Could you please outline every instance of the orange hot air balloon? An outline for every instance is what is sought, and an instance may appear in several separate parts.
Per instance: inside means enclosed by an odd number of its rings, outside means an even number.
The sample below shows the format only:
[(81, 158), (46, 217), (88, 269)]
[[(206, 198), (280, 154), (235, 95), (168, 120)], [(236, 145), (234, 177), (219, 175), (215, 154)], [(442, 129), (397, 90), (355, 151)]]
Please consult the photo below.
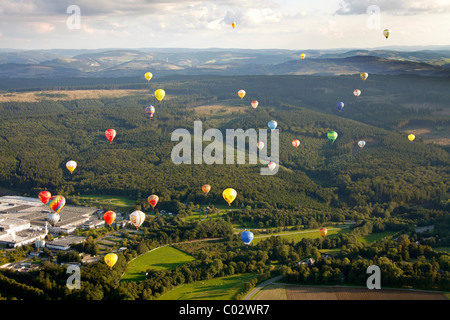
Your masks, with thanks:
[(114, 139), (116, 135), (116, 131), (113, 129), (109, 129), (105, 131), (105, 134), (106, 138), (110, 141), (111, 144)]
[(243, 98), (244, 97), (246, 93), (245, 90), (240, 90), (238, 91), (238, 95), (242, 100)]
[(232, 23), (233, 30), (235, 28), (236, 24), (237, 23), (233, 22)]
[(206, 184), (202, 186), (202, 191), (205, 193), (203, 194), (208, 194), (211, 189), (211, 186), (207, 184)]
[(325, 237), (327, 233), (327, 229), (325, 227), (321, 227), (319, 231), (321, 236), (324, 238)]
[(38, 197), (41, 201), (42, 203), (47, 204), (49, 200), (52, 196), (50, 192), (48, 191), (43, 191), (39, 193)]
[(154, 208), (157, 204), (159, 200), (159, 197), (158, 196), (153, 194), (148, 197), (148, 201), (149, 203), (152, 207), (154, 210)]
[(116, 213), (113, 211), (109, 211), (105, 212), (103, 217), (105, 221), (108, 225), (110, 225), (115, 221), (116, 217)]
[(296, 148), (300, 145), (300, 141), (297, 139), (296, 139), (292, 141), (292, 145)]

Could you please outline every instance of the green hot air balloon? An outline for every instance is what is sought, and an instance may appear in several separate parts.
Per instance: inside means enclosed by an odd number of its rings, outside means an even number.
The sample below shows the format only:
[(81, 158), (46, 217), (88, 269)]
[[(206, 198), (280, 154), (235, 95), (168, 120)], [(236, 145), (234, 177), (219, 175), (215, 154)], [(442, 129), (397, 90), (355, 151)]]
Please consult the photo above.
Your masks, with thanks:
[(333, 131), (331, 131), (327, 133), (327, 136), (329, 140), (333, 143), (337, 138), (338, 136), (337, 132)]

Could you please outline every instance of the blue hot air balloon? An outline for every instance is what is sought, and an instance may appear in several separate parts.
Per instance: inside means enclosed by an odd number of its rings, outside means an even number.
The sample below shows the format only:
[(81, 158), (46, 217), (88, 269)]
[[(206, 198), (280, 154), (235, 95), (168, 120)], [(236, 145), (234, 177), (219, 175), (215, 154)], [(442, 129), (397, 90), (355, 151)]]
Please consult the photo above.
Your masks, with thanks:
[(343, 109), (344, 105), (344, 103), (342, 102), (338, 102), (337, 105), (338, 110), (341, 111)]
[(273, 120), (272, 120), (268, 122), (268, 126), (272, 131), (276, 129), (275, 128), (277, 127), (277, 122)]
[(243, 233), (242, 231), (241, 238), (244, 243), (244, 244), (249, 245), (252, 241), (254, 237), (254, 234), (252, 232), (248, 231), (244, 231)]

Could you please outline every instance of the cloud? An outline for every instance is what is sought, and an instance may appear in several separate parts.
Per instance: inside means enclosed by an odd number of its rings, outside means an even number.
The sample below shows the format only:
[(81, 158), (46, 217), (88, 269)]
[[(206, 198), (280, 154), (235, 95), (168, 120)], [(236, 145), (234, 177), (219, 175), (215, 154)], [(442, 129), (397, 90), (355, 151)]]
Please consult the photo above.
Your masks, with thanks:
[(379, 7), (381, 12), (393, 15), (406, 15), (429, 14), (441, 14), (450, 12), (450, 0), (380, 0), (376, 1), (370, 0), (342, 0), (339, 5), (339, 9), (335, 13), (339, 15), (355, 15), (366, 14), (369, 7), (375, 5)]

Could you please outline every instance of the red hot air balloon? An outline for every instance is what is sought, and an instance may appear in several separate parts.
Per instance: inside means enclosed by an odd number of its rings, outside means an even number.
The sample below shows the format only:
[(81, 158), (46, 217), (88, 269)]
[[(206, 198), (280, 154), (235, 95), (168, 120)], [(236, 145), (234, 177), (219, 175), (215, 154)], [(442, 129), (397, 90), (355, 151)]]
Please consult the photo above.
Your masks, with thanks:
[(148, 197), (148, 201), (149, 203), (152, 207), (154, 210), (154, 208), (158, 202), (159, 201), (159, 197), (158, 196), (153, 194)]
[(48, 191), (43, 191), (39, 193), (38, 197), (41, 201), (42, 203), (47, 204), (49, 200), (52, 196), (50, 192)]
[(116, 218), (116, 213), (113, 211), (109, 211), (105, 212), (105, 213), (103, 217), (105, 221), (108, 225), (111, 225), (113, 223)]
[(105, 131), (105, 134), (106, 138), (110, 141), (111, 144), (114, 139), (116, 135), (116, 131), (113, 129), (109, 129)]

